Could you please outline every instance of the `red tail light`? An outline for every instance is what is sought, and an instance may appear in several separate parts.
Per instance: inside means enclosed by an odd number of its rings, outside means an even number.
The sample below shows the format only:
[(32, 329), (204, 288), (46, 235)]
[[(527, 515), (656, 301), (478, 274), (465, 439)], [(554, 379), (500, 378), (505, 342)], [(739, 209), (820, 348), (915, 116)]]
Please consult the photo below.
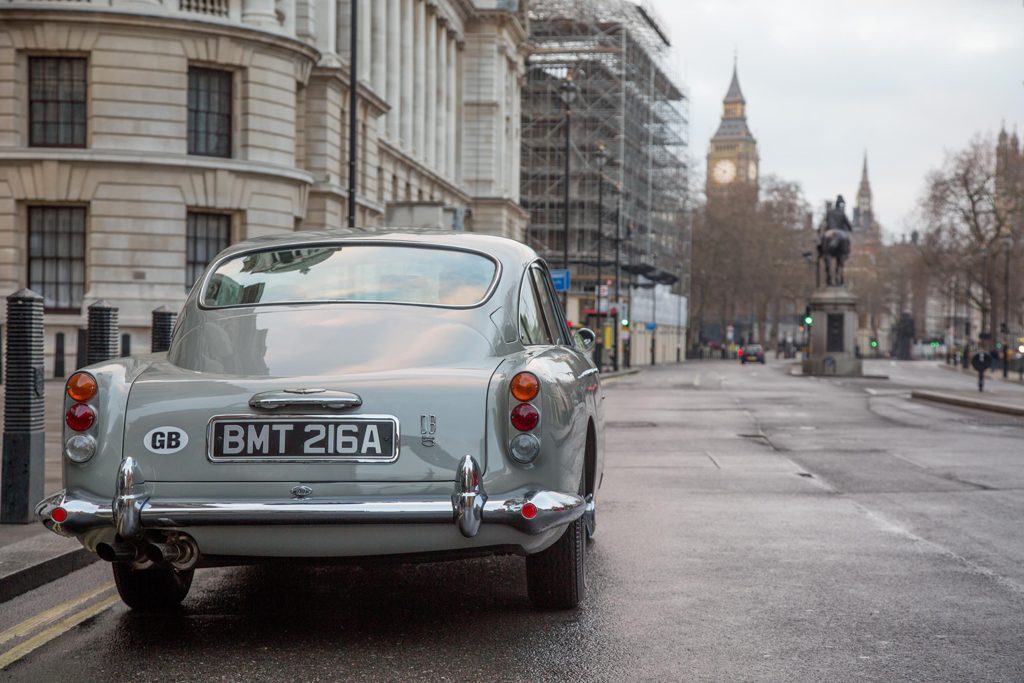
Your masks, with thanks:
[(537, 514), (538, 510), (535, 504), (529, 502), (524, 504), (521, 510), (522, 517), (526, 519), (533, 519)]
[(83, 403), (76, 403), (70, 407), (66, 413), (65, 420), (68, 427), (75, 431), (82, 432), (91, 428), (95, 421), (96, 417), (96, 413), (90, 406)]
[(538, 425), (540, 417), (539, 411), (532, 405), (528, 403), (521, 403), (514, 408), (511, 413), (511, 423), (518, 431), (529, 431), (533, 429)]
[(56, 507), (51, 513), (51, 518), (53, 522), (58, 523), (62, 523), (67, 520), (68, 514), (66, 510), (61, 507)]

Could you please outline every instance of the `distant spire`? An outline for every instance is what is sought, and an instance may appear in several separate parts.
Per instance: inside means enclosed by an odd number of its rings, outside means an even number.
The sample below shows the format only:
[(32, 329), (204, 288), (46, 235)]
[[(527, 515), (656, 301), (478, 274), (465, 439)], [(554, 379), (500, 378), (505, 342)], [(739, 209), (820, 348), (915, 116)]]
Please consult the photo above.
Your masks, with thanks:
[(731, 103), (736, 102), (745, 104), (745, 100), (741, 91), (738, 79), (738, 70), (735, 55), (734, 56), (734, 67), (731, 82), (727, 93), (723, 101), (725, 103)]
[(862, 172), (861, 185), (869, 185), (868, 176), (867, 153), (865, 148), (863, 160)]

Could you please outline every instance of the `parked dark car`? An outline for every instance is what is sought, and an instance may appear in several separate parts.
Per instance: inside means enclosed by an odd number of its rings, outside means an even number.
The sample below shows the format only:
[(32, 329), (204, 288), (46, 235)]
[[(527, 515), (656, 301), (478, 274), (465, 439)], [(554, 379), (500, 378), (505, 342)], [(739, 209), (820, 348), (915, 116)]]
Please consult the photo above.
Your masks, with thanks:
[(765, 355), (763, 347), (757, 344), (750, 344), (740, 348), (739, 355), (741, 360), (741, 364), (745, 364), (749, 362), (758, 362), (764, 365), (765, 361)]

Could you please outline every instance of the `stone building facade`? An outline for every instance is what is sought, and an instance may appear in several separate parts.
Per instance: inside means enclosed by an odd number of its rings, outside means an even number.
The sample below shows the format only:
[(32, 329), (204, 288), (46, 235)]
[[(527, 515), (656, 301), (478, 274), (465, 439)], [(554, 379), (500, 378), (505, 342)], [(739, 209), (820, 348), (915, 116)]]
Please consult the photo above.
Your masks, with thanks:
[[(55, 334), (63, 332), (71, 356), (89, 304), (101, 298), (119, 308), (122, 331), (132, 334), (132, 351), (148, 350), (150, 311), (162, 305), (176, 311), (205, 264), (226, 244), (261, 235), (345, 226), (348, 196), (349, 0), (52, 0), (16, 0), (0, 6), (0, 295), (28, 286), (45, 295), (48, 363), (52, 363)], [(357, 226), (370, 229), (385, 225), (441, 224), (522, 239), (527, 217), (519, 205), (519, 98), (527, 41), (516, 3), (499, 0), (354, 0), (359, 3)]]

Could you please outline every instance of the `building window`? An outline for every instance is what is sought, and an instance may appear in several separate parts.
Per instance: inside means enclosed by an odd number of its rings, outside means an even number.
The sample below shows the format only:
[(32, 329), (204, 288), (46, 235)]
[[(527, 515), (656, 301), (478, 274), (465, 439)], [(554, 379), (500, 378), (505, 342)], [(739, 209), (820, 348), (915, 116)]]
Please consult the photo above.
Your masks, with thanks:
[(85, 233), (86, 211), (84, 207), (48, 206), (28, 207), (28, 287), (44, 296), (44, 307), (53, 310), (71, 310), (78, 312), (82, 303), (85, 281)]
[(232, 86), (233, 74), (228, 71), (194, 67), (190, 67), (188, 73), (188, 154), (221, 157), (231, 157), (232, 101)]
[(219, 252), (226, 248), (230, 242), (230, 229), (231, 219), (229, 215), (212, 213), (191, 212), (187, 213), (186, 237), (186, 268), (185, 287), (188, 291), (200, 277), (207, 266)]
[(72, 147), (85, 147), (86, 141), (86, 58), (46, 57), (30, 57), (29, 62), (29, 146)]

